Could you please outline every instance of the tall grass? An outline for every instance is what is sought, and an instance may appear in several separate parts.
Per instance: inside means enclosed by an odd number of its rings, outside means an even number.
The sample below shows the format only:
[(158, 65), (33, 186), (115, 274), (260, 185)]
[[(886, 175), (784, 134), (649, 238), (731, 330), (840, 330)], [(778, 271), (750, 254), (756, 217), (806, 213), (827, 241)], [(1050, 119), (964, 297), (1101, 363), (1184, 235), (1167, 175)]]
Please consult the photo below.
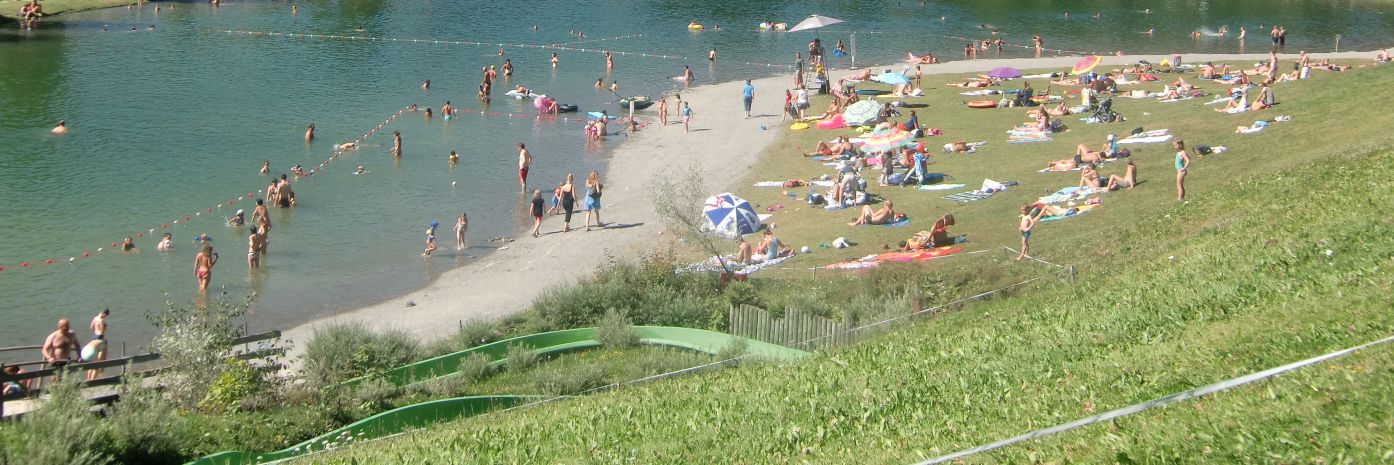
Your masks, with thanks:
[(331, 323), (316, 330), (307, 344), (303, 358), (304, 375), (309, 384), (325, 386), (347, 379), (389, 369), (417, 359), (421, 349), (415, 338), (400, 330), (375, 330), (360, 322)]

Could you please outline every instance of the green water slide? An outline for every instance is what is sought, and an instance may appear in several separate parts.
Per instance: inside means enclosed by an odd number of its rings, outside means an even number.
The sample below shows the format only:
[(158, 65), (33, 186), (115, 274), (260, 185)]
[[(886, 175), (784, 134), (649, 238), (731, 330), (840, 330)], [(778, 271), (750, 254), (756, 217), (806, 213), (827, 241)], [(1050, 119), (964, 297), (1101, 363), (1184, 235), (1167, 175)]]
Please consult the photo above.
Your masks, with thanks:
[(280, 451), (266, 452), (225, 451), (206, 456), (186, 465), (232, 465), (255, 464), (285, 459), (346, 444), (393, 435), (410, 429), (422, 427), (441, 422), (474, 416), (494, 409), (515, 406), (541, 397), (535, 396), (472, 396), (428, 401), (391, 410), (377, 414)]
[[(185, 465), (233, 465), (256, 464), (286, 459), (342, 445), (390, 436), (411, 429), (482, 414), (490, 410), (518, 405), (542, 397), (538, 396), (500, 395), (451, 398), (418, 403), (377, 414), (280, 451), (262, 453), (238, 451), (225, 451), (207, 456)], [(526, 347), (539, 355), (551, 355), (599, 347), (600, 343), (596, 339), (596, 328), (592, 327), (533, 334), (504, 340), (402, 366), (380, 375), (393, 384), (401, 386), (457, 373), (460, 360), (474, 354), (484, 354), (496, 365), (504, 363), (509, 346), (518, 345)], [(745, 342), (747, 353), (766, 360), (789, 361), (807, 357), (809, 353), (799, 350), (713, 331), (679, 327), (635, 326), (643, 344), (681, 348), (714, 355), (738, 340)], [(342, 385), (351, 387), (369, 378), (361, 377), (345, 381)]]
[[(596, 328), (591, 327), (532, 334), (481, 345), (462, 351), (417, 362), (393, 369), (380, 376), (398, 387), (422, 381), (455, 374), (461, 360), (476, 353), (488, 357), (494, 365), (503, 364), (509, 347), (515, 345), (526, 347), (539, 355), (552, 355), (599, 347), (600, 343), (596, 339)], [(635, 326), (643, 344), (682, 348), (714, 355), (737, 340), (744, 340), (747, 353), (767, 360), (784, 361), (799, 359), (809, 354), (804, 351), (735, 336), (719, 332), (690, 328), (651, 326)], [(354, 386), (370, 378), (360, 377), (343, 382), (344, 386)]]

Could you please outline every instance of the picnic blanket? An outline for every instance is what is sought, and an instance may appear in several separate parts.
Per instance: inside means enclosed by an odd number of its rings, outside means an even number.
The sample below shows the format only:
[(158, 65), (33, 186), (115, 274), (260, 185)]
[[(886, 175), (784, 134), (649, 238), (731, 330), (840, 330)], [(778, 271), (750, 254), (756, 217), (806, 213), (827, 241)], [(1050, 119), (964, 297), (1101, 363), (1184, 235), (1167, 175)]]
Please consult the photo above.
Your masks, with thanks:
[[(766, 268), (772, 267), (778, 265), (791, 258), (792, 255), (780, 257), (759, 262), (741, 265), (733, 263), (734, 254), (721, 256), (731, 268), (734, 274), (739, 275), (748, 275)], [(721, 263), (716, 256), (707, 259), (675, 270), (677, 274), (708, 272), (718, 272), (722, 271)]]
[(1069, 210), (1063, 215), (1054, 215), (1042, 217), (1039, 221), (1056, 221), (1080, 215), (1089, 211), (1097, 207), (1097, 204), (1087, 204), (1083, 205), (1080, 205)]
[(965, 184), (934, 184), (932, 185), (919, 185), (919, 190), (935, 191), (942, 190), (952, 190), (960, 188), (965, 187)]
[(888, 252), (866, 256), (859, 259), (846, 261), (825, 265), (824, 269), (852, 270), (876, 267), (883, 263), (894, 262), (906, 263), (913, 262), (922, 262), (962, 252), (964, 249), (960, 247), (946, 246), (932, 249), (903, 252)]
[(1069, 186), (1061, 189), (1049, 195), (1038, 198), (1038, 203), (1049, 204), (1060, 203), (1079, 199), (1102, 191), (1101, 189), (1089, 187), (1081, 188), (1077, 186)]

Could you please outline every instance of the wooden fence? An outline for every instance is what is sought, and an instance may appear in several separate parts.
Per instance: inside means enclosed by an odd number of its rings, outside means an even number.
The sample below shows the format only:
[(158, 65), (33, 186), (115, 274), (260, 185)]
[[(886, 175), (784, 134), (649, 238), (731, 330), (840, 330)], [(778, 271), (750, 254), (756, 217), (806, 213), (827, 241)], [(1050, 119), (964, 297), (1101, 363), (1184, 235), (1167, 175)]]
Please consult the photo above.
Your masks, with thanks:
[(776, 317), (767, 310), (747, 305), (731, 306), (729, 317), (729, 333), (735, 335), (770, 343), (806, 350), (819, 350), (853, 343), (860, 335), (860, 331), (850, 331), (853, 326), (793, 309), (786, 309), (782, 317)]

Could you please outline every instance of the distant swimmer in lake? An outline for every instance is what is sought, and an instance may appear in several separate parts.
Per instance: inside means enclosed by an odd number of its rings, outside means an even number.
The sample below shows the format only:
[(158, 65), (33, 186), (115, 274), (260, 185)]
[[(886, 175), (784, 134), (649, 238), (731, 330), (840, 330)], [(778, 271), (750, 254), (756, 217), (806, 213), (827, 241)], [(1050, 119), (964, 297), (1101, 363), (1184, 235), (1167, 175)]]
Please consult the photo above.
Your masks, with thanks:
[[(393, 145), (391, 149), (391, 155), (394, 157), (400, 157), (401, 153), (401, 149), (402, 141), (399, 131), (394, 130), (393, 135)], [(429, 115), (429, 108), (428, 111), (428, 117)]]
[(244, 210), (238, 209), (232, 217), (227, 220), (227, 225), (235, 227), (240, 227), (244, 225), (245, 218), (244, 214)]
[[(356, 142), (348, 142), (337, 145), (335, 148), (336, 153), (342, 153), (351, 150), (356, 150), (358, 147)], [(268, 174), (266, 173), (270, 170), (264, 167), (263, 174)]]
[(690, 67), (684, 64), (684, 71), (681, 79), (690, 83), (694, 80), (694, 74)]
[(598, 78), (594, 85), (595, 88), (604, 88), (605, 86), (603, 82), (603, 78)]
[(429, 90), (430, 86), (430, 80), (428, 79), (429, 80), (425, 80), (421, 86), (422, 91), (423, 90)]
[(50, 132), (55, 135), (62, 135), (67, 133), (68, 131), (65, 120), (60, 120), (57, 124)]
[(354, 174), (359, 175), (366, 174), (366, 171), (364, 166), (363, 165), (359, 165), (356, 169)]
[(264, 175), (269, 174), (270, 169), (270, 165), (269, 160), (265, 160), (260, 170), (259, 169), (260, 174)]
[(315, 126), (314, 123), (310, 123), (307, 128), (304, 138), (307, 143), (312, 141), (314, 137)]

